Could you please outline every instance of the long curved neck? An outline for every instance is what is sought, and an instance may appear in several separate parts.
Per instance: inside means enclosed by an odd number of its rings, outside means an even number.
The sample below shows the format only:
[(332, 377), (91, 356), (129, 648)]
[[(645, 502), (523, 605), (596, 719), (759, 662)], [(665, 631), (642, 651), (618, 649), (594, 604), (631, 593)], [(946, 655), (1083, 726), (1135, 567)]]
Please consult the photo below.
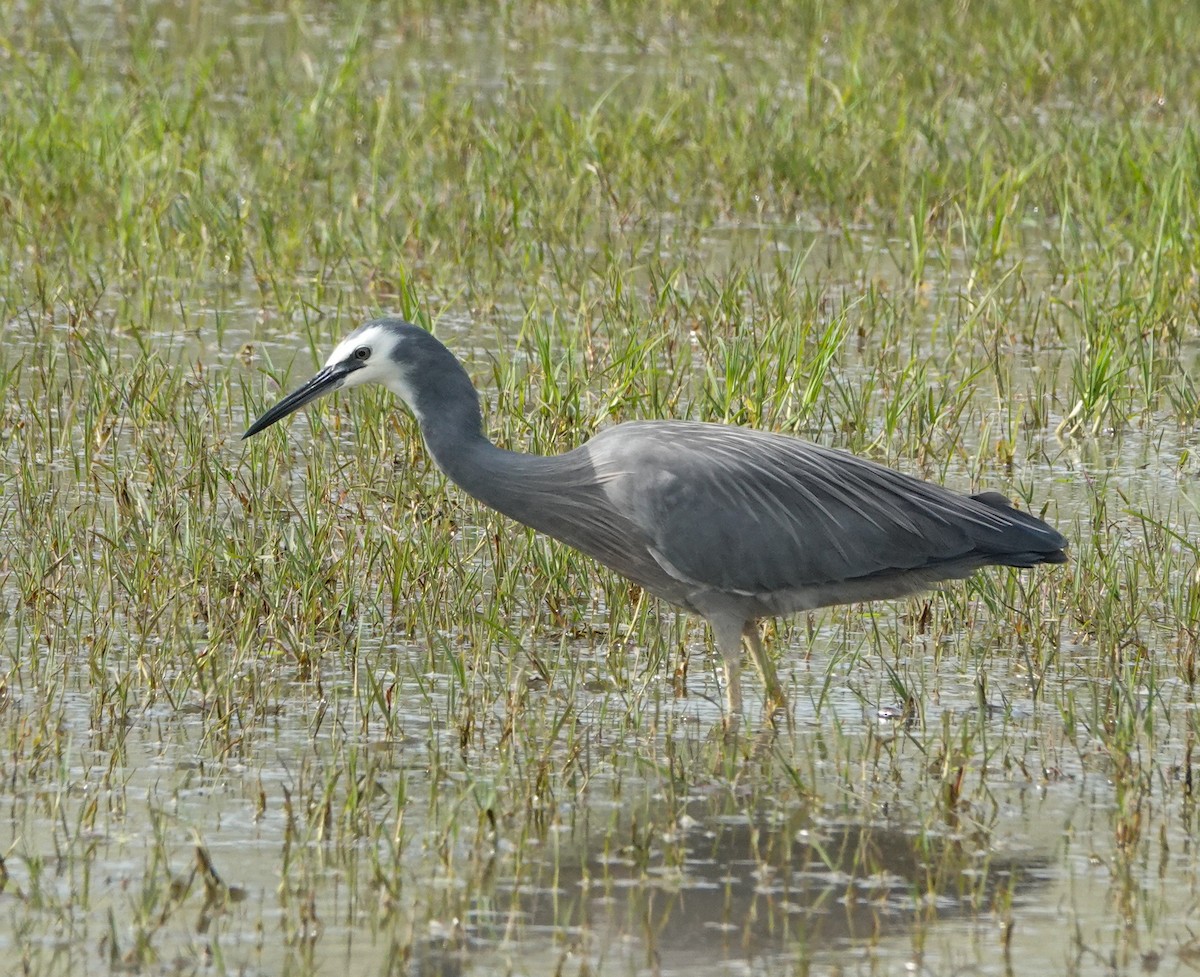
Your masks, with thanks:
[(555, 458), (513, 452), (495, 446), (484, 434), (478, 394), (464, 368), (450, 352), (439, 345), (426, 350), (428, 359), (419, 366), (436, 376), (436, 396), (422, 398), (419, 392), (431, 387), (402, 384), (395, 390), (410, 406), (417, 418), (423, 437), (438, 468), (467, 493), (487, 505), (525, 524), (549, 530), (543, 513), (544, 499), (537, 498), (550, 488), (550, 470), (555, 467)]
[(512, 454), (495, 446), (483, 432), (481, 414), (476, 400), (471, 403), (471, 410), (460, 410), (429, 416), (418, 414), (421, 431), (427, 446), (438, 468), (456, 484), (473, 496), (490, 504), (488, 489), (493, 467), (503, 467), (502, 455)]
[(573, 546), (647, 587), (662, 577), (661, 569), (645, 551), (640, 528), (615, 509), (596, 470), (592, 445), (588, 444), (560, 454), (541, 456), (508, 451), (494, 445), (484, 434), (478, 395), (464, 368), (448, 350), (428, 334), (415, 330), (408, 333), (403, 357), (395, 357), (399, 368), (387, 383), (413, 410), (428, 448), (437, 466), (459, 487), (484, 504), (517, 521)]
[(422, 432), (428, 448), (440, 470), (463, 490), (482, 503), (524, 524), (562, 538), (567, 527), (562, 526), (553, 504), (557, 478), (569, 464), (563, 456), (544, 456), (511, 451), (496, 446), (483, 434), (480, 417), (476, 416), (469, 419), (459, 418), (452, 424), (450, 418), (422, 420)]

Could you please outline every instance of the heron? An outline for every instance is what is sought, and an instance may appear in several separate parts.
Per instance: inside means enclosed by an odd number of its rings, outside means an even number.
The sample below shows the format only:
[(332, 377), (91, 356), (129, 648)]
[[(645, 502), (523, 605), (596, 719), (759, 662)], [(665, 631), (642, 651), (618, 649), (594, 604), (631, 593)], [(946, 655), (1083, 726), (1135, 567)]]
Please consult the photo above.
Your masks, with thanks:
[(504, 450), (485, 436), (478, 392), (458, 358), (428, 331), (397, 317), (368, 321), (341, 340), (317, 374), (262, 414), (241, 437), (249, 438), (327, 393), (379, 382), (409, 407), (437, 467), (467, 494), (500, 513), (584, 553), (668, 603), (706, 619), (723, 662), (726, 718), (742, 714), (740, 659), (744, 641), (761, 676), (770, 709), (783, 708), (787, 700), (759, 633), (758, 621), (831, 605), (903, 597), (994, 564), (1022, 568), (1066, 562), (1067, 539), (1044, 521), (1015, 507), (998, 491), (965, 496), (851, 454), (783, 434), (711, 422), (640, 420), (616, 424), (566, 453), (544, 456)]

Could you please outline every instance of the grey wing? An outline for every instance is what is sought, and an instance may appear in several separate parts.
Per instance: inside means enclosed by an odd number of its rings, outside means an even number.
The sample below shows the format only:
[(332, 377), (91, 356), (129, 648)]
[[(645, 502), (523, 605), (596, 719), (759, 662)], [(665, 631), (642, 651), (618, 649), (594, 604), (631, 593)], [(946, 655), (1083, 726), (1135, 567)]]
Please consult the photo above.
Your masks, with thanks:
[(609, 492), (623, 496), (620, 504), (652, 542), (652, 554), (675, 578), (728, 592), (764, 594), (939, 566), (1002, 563), (1020, 566), (1061, 561), (1066, 539), (1036, 518), (1012, 509), (1000, 495), (962, 496), (845, 453), (824, 448), (793, 438), (715, 424), (635, 424), (616, 455), (629, 455), (609, 468)]

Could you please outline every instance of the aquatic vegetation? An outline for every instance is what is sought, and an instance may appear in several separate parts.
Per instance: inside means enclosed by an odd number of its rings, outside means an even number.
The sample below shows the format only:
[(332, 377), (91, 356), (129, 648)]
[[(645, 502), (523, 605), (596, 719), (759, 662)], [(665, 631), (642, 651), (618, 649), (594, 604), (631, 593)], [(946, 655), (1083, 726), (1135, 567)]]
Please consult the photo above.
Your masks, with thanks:
[[(117, 8), (31, 4), (0, 12), (0, 325), (0, 771), (0, 946), (23, 972), (409, 972), (621, 973), (750, 965), (772, 974), (830, 968), (1101, 973), (1195, 956), (1177, 893), (1194, 877), (1192, 778), (1200, 601), (1196, 535), (1197, 135), (1199, 15), (1187, 5), (914, 3), (690, 5), (340, 4), (270, 10), (245, 2)], [(773, 626), (765, 636), (793, 706), (793, 725), (723, 737), (713, 655), (700, 629), (578, 555), (515, 528), (444, 485), (405, 414), (382, 392), (335, 399), (274, 435), (239, 444), (247, 419), (301, 377), (350, 325), (384, 310), (406, 315), (450, 337), (487, 393), (485, 424), (501, 444), (557, 452), (618, 420), (675, 415), (797, 432), (964, 490), (998, 489), (1051, 521), (1073, 541), (1069, 567), (1022, 578), (1001, 570), (913, 602), (833, 609)]]

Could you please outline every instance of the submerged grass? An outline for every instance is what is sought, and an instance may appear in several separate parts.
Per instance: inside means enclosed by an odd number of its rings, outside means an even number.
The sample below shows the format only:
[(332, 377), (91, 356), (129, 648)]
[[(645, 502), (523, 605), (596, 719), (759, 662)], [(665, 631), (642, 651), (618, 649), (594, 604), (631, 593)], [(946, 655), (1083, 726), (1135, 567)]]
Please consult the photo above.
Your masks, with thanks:
[[(1092, 971), (1194, 952), (1171, 893), (1191, 879), (1198, 616), (1195, 473), (1197, 290), (1196, 14), (1186, 5), (889, 3), (847, 5), (337, 5), (279, 13), (248, 3), (0, 11), (0, 205), (6, 220), (0, 259), (0, 486), (0, 761), (8, 799), (0, 830), (0, 944), (23, 972), (452, 972), (474, 966), (534, 973), (698, 969), (754, 959), (767, 971), (817, 971), (849, 952), (864, 969)], [(770, 625), (766, 636), (794, 702), (793, 725), (730, 742), (718, 733), (714, 666), (702, 630), (581, 557), (480, 510), (433, 469), (411, 421), (381, 392), (340, 398), (242, 446), (248, 417), (306, 374), (343, 331), (382, 308), (435, 327), (478, 377), (495, 439), (526, 451), (562, 451), (621, 418), (688, 416), (794, 432), (966, 489), (999, 488), (1057, 524), (1073, 541), (1069, 568), (1024, 576), (995, 572), (909, 605), (839, 608)]]

